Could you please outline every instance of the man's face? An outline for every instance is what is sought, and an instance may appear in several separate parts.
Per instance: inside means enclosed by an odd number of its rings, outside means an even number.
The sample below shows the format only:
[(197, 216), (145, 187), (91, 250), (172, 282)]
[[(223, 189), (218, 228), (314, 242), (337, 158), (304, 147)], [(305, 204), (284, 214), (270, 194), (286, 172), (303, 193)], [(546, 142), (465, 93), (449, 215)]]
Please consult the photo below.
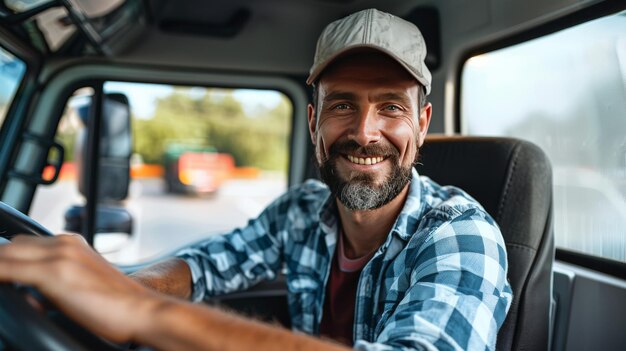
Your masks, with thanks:
[(430, 104), (420, 110), (418, 106), (418, 82), (396, 62), (385, 55), (377, 53), (367, 53), (359, 55), (351, 55), (338, 60), (326, 69), (318, 83), (318, 112), (313, 106), (309, 106), (309, 124), (312, 140), (315, 145), (315, 154), (322, 178), (342, 203), (350, 210), (369, 210), (381, 207), (395, 198), (407, 184), (411, 177), (411, 170), (427, 131), (431, 113)]

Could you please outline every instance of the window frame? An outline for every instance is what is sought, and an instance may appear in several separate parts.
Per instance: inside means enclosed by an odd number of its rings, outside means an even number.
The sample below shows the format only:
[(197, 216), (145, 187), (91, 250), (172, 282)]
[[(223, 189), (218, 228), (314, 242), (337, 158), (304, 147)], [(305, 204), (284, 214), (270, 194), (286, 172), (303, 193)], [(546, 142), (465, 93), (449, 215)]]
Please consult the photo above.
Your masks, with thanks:
[[(35, 133), (51, 140), (55, 137), (59, 122), (67, 102), (75, 90), (82, 87), (91, 86), (109, 81), (156, 84), (167, 84), (185, 86), (200, 86), (233, 89), (269, 89), (281, 92), (290, 100), (293, 109), (292, 116), (291, 136), (289, 142), (288, 186), (302, 182), (305, 175), (305, 166), (308, 160), (306, 155), (309, 138), (306, 111), (308, 96), (306, 90), (288, 75), (271, 75), (217, 72), (204, 70), (182, 69), (174, 67), (161, 67), (115, 63), (106, 64), (96, 60), (90, 60), (66, 68), (57, 73), (51, 75), (42, 92), (38, 104), (33, 110), (28, 128), (28, 133)], [(8, 203), (27, 214), (34, 197), (37, 186), (26, 183), (19, 179), (13, 178), (8, 181), (7, 191), (0, 200)], [(30, 172), (43, 165), (44, 151), (40, 149), (21, 152), (17, 161), (21, 167), (28, 167)]]
[(15, 157), (16, 146), (20, 139), (22, 129), (27, 118), (28, 111), (32, 103), (32, 98), (35, 96), (38, 85), (37, 80), (42, 64), (42, 59), (41, 55), (25, 44), (4, 28), (0, 26), (0, 46), (7, 51), (23, 62), (26, 66), (24, 75), (7, 110), (0, 128), (0, 166), (0, 197), (4, 192), (5, 188), (8, 181), (7, 176), (10, 167)]
[[(206, 83), (198, 84), (197, 82), (187, 83), (159, 81), (152, 81), (128, 79), (100, 79), (84, 81), (83, 84), (72, 85), (72, 89), (66, 90), (63, 101), (66, 101), (61, 108), (52, 113), (56, 122), (54, 131), (55, 139), (66, 107), (76, 91), (83, 88), (92, 88), (95, 96), (101, 97), (94, 99), (96, 106), (101, 106), (103, 97), (106, 92), (105, 84), (110, 82), (119, 83), (167, 85), (174, 87), (193, 88), (241, 89), (270, 90), (281, 93), (288, 99), (292, 106), (291, 125), (287, 148), (288, 153), (287, 178), (288, 182), (287, 187), (291, 186), (291, 167), (293, 156), (291, 152), (294, 134), (295, 104), (291, 97), (283, 91), (273, 88), (241, 86), (207, 85)], [(86, 182), (85, 205), (85, 230), (82, 234), (90, 245), (93, 245), (96, 232), (96, 221), (98, 200), (96, 191), (99, 180), (99, 168), (102, 158), (98, 157), (101, 138), (93, 137), (100, 134), (100, 127), (102, 119), (102, 110), (96, 107), (95, 119), (90, 120), (88, 127), (89, 132), (88, 143), (85, 150), (88, 155), (87, 162), (88, 181)], [(33, 202), (32, 200), (29, 204), (29, 209)], [(89, 162), (93, 159), (97, 162)], [(143, 263), (134, 263), (134, 265)]]
[[(619, 13), (626, 10), (626, 3), (606, 1), (588, 7), (525, 31), (491, 41), (483, 45), (476, 46), (464, 51), (459, 57), (456, 66), (454, 90), (453, 125), (452, 131), (457, 134), (462, 134), (462, 118), (461, 114), (462, 82), (463, 69), (468, 60), (475, 56), (510, 47), (535, 39), (597, 19)], [(606, 258), (555, 246), (555, 258), (560, 261), (587, 268), (623, 279), (626, 278), (626, 263)]]

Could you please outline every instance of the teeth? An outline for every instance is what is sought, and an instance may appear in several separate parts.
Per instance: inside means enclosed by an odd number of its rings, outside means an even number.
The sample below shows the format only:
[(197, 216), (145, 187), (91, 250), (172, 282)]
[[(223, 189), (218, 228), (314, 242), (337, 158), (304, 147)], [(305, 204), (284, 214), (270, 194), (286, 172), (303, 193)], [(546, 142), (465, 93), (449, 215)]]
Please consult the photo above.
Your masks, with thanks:
[(364, 158), (356, 157), (349, 155), (347, 155), (348, 160), (353, 163), (363, 165), (373, 165), (378, 163), (384, 160), (384, 157), (381, 156), (377, 157), (370, 157)]

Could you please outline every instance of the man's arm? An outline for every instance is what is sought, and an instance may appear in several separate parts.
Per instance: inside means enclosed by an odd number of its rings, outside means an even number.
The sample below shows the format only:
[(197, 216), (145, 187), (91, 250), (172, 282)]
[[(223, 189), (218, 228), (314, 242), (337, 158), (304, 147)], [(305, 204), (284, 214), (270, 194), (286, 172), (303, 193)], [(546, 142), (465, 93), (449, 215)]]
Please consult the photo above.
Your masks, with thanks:
[(192, 290), (192, 280), (191, 271), (185, 261), (179, 258), (170, 258), (142, 269), (129, 275), (130, 278), (146, 287), (163, 294), (185, 299), (190, 299)]
[(350, 350), (344, 346), (328, 341), (302, 334), (295, 334), (283, 328), (247, 319), (206, 306), (196, 305), (178, 300), (163, 301), (150, 312), (149, 323), (143, 324), (133, 339), (142, 344), (155, 347), (164, 350), (212, 350), (229, 351), (252, 350), (272, 350), (331, 351)]
[(88, 246), (81, 236), (73, 235), (60, 235), (55, 237), (17, 236), (10, 245), (0, 245), (0, 281), (11, 281), (35, 287), (69, 317), (92, 332), (114, 342), (134, 341), (163, 350), (275, 350), (279, 348), (289, 350), (346, 350), (335, 344), (308, 336), (293, 333), (281, 328), (243, 319), (207, 306), (196, 305), (158, 293), (145, 287), (121, 273)]

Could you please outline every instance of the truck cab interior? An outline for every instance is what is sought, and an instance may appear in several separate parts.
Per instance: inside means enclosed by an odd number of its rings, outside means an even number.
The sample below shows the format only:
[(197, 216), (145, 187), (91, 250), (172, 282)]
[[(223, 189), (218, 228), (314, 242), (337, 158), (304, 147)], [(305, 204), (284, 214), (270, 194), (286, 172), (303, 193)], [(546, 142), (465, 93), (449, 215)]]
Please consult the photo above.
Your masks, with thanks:
[[(362, 9), (377, 8), (418, 25), (429, 49), (426, 63), (434, 76), (428, 100), (434, 108), (429, 133), (417, 170), (441, 184), (457, 185), (479, 200), (500, 226), (507, 245), (514, 302), (498, 337), (497, 350), (622, 350), (626, 344), (626, 95), (626, 2), (610, 0), (507, 0), (272, 0), (268, 1), (62, 0), (0, 0), (0, 202), (0, 234), (8, 239), (14, 230), (41, 232), (40, 226), (23, 227), (21, 223), (34, 220), (51, 232), (78, 231), (102, 255), (125, 272), (132, 272), (175, 252), (182, 246), (243, 225), (289, 187), (317, 177), (306, 117), (312, 89), (305, 84), (313, 58), (317, 37), (328, 23)], [(0, 349), (29, 350), (20, 340), (35, 335), (73, 341), (47, 344), (51, 350), (70, 350), (75, 340), (83, 349), (138, 348), (134, 345), (96, 346), (77, 329), (53, 318), (43, 327), (31, 318), (16, 329), (19, 312), (0, 300)], [(245, 291), (206, 300), (289, 327), (284, 278), (280, 277)]]

